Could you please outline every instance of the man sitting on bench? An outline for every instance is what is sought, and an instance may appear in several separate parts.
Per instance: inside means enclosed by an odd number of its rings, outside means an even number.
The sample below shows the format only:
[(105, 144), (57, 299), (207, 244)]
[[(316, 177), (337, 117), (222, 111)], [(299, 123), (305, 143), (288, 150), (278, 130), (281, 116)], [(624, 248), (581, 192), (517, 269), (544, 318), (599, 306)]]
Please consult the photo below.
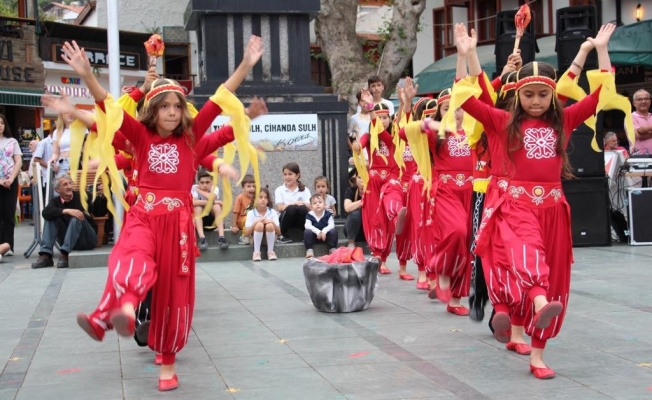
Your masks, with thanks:
[(73, 190), (73, 183), (69, 175), (64, 175), (57, 179), (54, 189), (59, 196), (54, 197), (42, 211), (42, 215), (45, 220), (39, 254), (39, 259), (31, 265), (33, 269), (53, 266), (53, 248), (56, 239), (61, 245), (60, 249), (61, 253), (56, 268), (68, 268), (68, 255), (73, 250), (90, 250), (96, 247), (97, 241), (97, 232), (91, 217), (85, 213), (81, 203), (79, 192)]

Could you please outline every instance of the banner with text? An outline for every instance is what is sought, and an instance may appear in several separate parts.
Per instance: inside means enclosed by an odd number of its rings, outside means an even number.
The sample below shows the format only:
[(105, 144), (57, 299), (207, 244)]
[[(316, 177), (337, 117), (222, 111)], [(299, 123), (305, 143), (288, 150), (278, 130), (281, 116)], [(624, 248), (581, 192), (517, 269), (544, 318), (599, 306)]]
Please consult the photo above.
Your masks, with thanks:
[[(271, 114), (258, 117), (251, 121), (251, 126), (250, 141), (256, 148), (267, 152), (276, 151), (313, 151), (318, 149), (318, 118), (317, 114)], [(213, 121), (212, 126), (213, 130), (218, 129), (230, 120), (228, 117), (220, 116)]]

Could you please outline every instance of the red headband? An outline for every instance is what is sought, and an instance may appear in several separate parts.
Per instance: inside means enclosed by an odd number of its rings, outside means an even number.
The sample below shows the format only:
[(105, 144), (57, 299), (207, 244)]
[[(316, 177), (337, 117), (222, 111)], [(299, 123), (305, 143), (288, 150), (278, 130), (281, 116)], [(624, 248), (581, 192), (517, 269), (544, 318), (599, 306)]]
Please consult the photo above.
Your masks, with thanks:
[(438, 106), (445, 101), (450, 100), (451, 96), (452, 95), (445, 95), (438, 98), (437, 101)]
[(145, 103), (149, 103), (152, 99), (160, 94), (170, 92), (175, 92), (181, 94), (185, 99), (185, 92), (182, 87), (176, 85), (170, 84), (159, 86), (155, 88), (148, 92), (145, 98)]
[(501, 92), (507, 92), (516, 88), (516, 83), (514, 82), (511, 82), (504, 84), (501, 89)]
[(427, 109), (423, 111), (423, 116), (431, 115), (437, 112), (437, 108), (433, 108), (431, 109)]
[(389, 110), (387, 109), (380, 109), (382, 110), (377, 110), (374, 112), (378, 115), (389, 115)]
[(536, 75), (538, 76), (532, 76), (519, 79), (515, 86), (515, 90), (519, 90), (525, 86), (535, 84), (542, 84), (547, 86), (554, 90), (556, 89), (556, 85), (555, 80), (544, 76)]

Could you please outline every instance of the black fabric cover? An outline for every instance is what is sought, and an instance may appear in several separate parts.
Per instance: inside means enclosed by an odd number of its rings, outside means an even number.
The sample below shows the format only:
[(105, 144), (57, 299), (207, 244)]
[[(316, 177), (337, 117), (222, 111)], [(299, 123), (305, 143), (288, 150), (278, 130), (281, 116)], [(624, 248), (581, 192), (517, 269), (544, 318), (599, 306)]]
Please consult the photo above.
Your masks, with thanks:
[(313, 304), (319, 311), (328, 312), (354, 312), (367, 309), (372, 302), (378, 283), (379, 260), (372, 258), (366, 261), (343, 264), (330, 264), (321, 262), (316, 259), (307, 259), (303, 265), (303, 270), (307, 288)]

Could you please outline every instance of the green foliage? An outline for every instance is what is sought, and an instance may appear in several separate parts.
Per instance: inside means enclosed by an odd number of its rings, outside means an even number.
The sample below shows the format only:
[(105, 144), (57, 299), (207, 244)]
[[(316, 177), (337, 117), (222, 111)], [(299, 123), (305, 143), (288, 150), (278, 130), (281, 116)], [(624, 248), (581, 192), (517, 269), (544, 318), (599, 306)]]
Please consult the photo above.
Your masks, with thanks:
[(325, 54), (323, 52), (317, 53), (312, 49), (310, 49), (310, 54), (311, 58), (318, 60), (322, 60), (327, 61)]
[(17, 2), (14, 0), (0, 0), (0, 16), (17, 17), (18, 15), (18, 11)]

